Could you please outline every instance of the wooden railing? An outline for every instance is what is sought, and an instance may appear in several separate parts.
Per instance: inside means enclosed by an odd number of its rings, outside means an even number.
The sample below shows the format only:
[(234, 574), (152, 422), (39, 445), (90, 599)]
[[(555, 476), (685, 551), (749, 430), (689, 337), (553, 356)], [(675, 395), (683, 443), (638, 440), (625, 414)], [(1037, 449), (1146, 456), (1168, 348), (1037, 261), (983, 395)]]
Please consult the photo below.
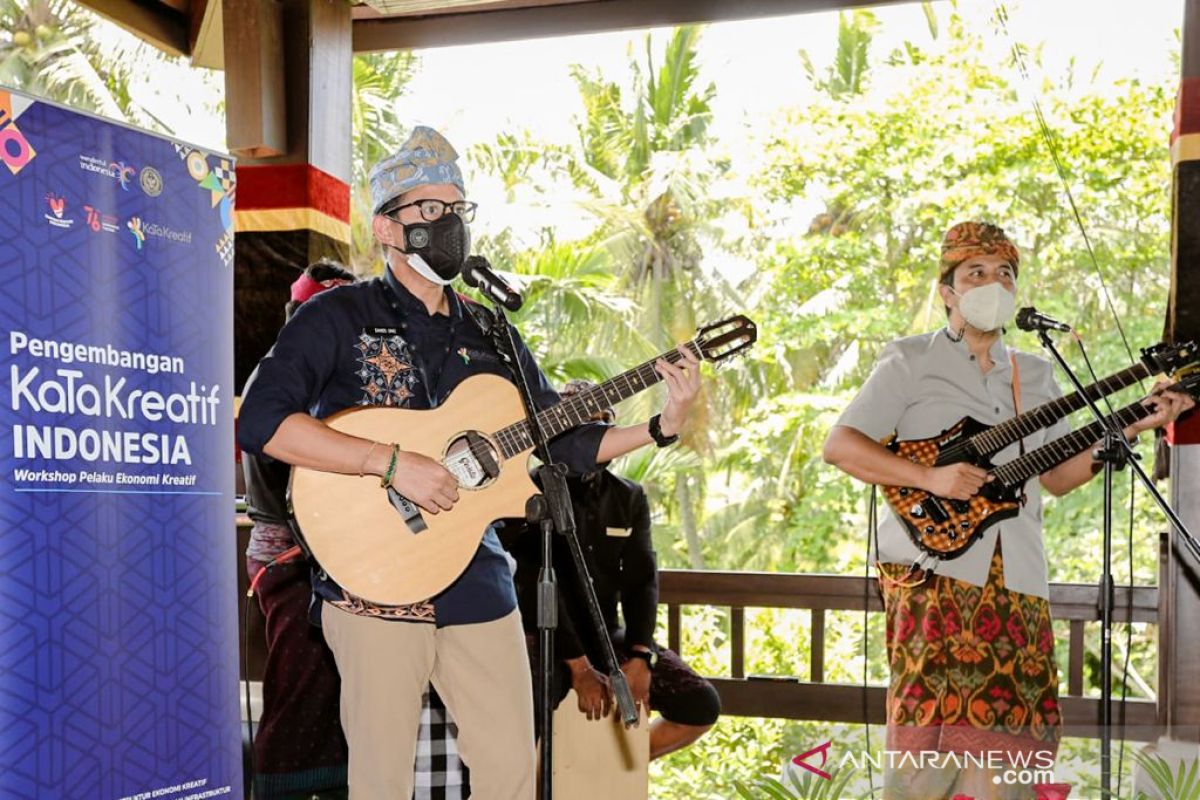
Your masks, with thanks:
[[(853, 611), (882, 613), (882, 605), (874, 579), (840, 575), (664, 570), (660, 574), (660, 604), (667, 606), (667, 646), (680, 651), (682, 606), (704, 606), (729, 609), (730, 673), (710, 678), (721, 695), (724, 713), (741, 716), (852, 723), (885, 723), (885, 687), (875, 684), (864, 689), (861, 684), (830, 683), (825, 680), (826, 625), (829, 611)], [(786, 677), (776, 680), (749, 679), (745, 673), (746, 608), (807, 609), (811, 616), (810, 660), (807, 666), (807, 680)], [(1060, 698), (1068, 735), (1095, 737), (1099, 732), (1100, 699), (1083, 696), (1085, 660), (1085, 625), (1099, 619), (1099, 587), (1085, 584), (1051, 584), (1051, 608), (1053, 619), (1069, 621), (1069, 640), (1065, 687), (1060, 686)], [(1159, 623), (1159, 592), (1156, 586), (1117, 587), (1115, 594), (1114, 621)], [(1126, 738), (1148, 741), (1160, 734), (1161, 719), (1156, 702), (1130, 698), (1125, 707)], [(881, 642), (872, 644), (871, 658), (884, 659)], [(1113, 720), (1119, 720), (1119, 703), (1114, 701)]]
[[(863, 611), (864, 599), (871, 614), (883, 612), (874, 579), (838, 575), (666, 570), (660, 572), (660, 603), (667, 607), (667, 645), (678, 652), (681, 644), (681, 609), (686, 606), (703, 606), (729, 609), (730, 662), (728, 675), (710, 677), (721, 695), (723, 710), (728, 715), (851, 723), (884, 723), (885, 686), (868, 685), (865, 700), (862, 684), (831, 683), (825, 680), (826, 627), (829, 611)], [(748, 680), (745, 670), (746, 608), (801, 609), (811, 612), (811, 638), (807, 680)], [(1070, 622), (1066, 690), (1059, 689), (1068, 736), (1098, 736), (1100, 700), (1083, 696), (1085, 624), (1099, 620), (1097, 586), (1082, 584), (1051, 584), (1052, 617)], [(1153, 586), (1117, 587), (1113, 619), (1118, 622), (1159, 623), (1159, 589)], [(1157, 737), (1161, 727), (1159, 708), (1152, 701), (1131, 699), (1126, 704), (1127, 739), (1148, 741)], [(249, 618), (250, 676), (261, 681), (264, 647), (262, 621), (255, 602)], [(243, 560), (248, 524), (243, 516), (238, 525), (239, 598), (243, 599), (246, 586)], [(874, 645), (870, 657), (884, 659), (880, 643)], [(239, 599), (239, 617), (246, 605)], [(1114, 705), (1113, 720), (1118, 719), (1118, 707)]]

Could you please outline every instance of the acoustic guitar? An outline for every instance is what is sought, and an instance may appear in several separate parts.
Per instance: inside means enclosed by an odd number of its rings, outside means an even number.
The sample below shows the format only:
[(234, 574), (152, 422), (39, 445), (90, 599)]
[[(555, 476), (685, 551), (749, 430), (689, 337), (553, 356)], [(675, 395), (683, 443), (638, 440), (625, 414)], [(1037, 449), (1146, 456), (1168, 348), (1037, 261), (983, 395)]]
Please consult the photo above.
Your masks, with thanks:
[[(418, 410), (365, 406), (347, 409), (323, 420), (332, 428), (354, 436), (398, 444), (403, 450), (421, 453), (442, 463), (458, 480), (459, 500), (451, 510), (430, 515), (392, 488), (382, 489), (377, 478), (293, 468), (289, 496), (300, 541), (323, 570), (349, 593), (379, 605), (406, 605), (430, 599), (451, 584), (468, 566), (489, 524), (500, 518), (524, 517), (526, 500), (537, 491), (529, 476), (528, 460), (534, 446), (519, 393), (509, 379), (484, 373), (464, 380), (438, 409)], [(590, 420), (594, 414), (657, 384), (661, 379), (651, 360), (536, 414), (547, 441)], [(756, 325), (743, 314), (700, 328), (695, 338), (684, 346), (701, 359), (718, 364), (744, 351), (758, 339)], [(674, 349), (657, 357), (675, 363), (683, 357)]]

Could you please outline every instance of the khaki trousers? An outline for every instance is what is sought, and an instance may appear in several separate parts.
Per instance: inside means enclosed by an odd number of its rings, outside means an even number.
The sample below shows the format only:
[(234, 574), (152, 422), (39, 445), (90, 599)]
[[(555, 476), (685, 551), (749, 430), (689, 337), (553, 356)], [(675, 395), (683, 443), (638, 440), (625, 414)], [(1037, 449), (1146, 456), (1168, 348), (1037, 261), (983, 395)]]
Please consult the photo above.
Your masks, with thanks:
[(535, 796), (535, 752), (530, 668), (518, 610), (492, 622), (437, 628), (431, 624), (387, 621), (349, 613), (327, 604), (322, 610), (323, 631), (341, 674), (341, 719), (349, 748), (349, 787), (352, 800), (410, 800), (413, 792), (413, 775), (422, 693), (431, 681), (459, 728), (458, 748), (463, 761), (471, 768), (472, 800), (533, 800)]

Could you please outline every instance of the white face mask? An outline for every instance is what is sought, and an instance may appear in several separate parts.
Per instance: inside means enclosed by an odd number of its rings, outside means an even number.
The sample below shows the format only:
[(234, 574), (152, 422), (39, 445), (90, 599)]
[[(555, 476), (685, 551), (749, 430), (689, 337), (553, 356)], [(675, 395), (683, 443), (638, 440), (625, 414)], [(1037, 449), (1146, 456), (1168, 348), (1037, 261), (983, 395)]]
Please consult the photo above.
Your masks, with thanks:
[(959, 312), (968, 324), (980, 331), (990, 332), (998, 329), (1012, 318), (1015, 308), (1015, 295), (998, 282), (994, 282), (981, 286), (975, 287), (962, 294), (955, 292), (961, 298), (958, 308)]
[(444, 286), (450, 284), (454, 278), (444, 278), (436, 273), (418, 253), (405, 253), (408, 265), (414, 269), (419, 275), (432, 283)]

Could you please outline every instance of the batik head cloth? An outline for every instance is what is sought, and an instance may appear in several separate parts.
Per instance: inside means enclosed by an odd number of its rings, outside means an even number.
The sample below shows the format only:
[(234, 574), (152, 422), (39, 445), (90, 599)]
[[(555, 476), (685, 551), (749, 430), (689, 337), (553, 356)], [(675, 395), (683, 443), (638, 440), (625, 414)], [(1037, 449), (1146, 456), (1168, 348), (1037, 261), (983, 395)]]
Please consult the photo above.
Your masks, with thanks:
[(419, 125), (414, 129), (406, 142), (392, 155), (382, 160), (372, 168), (369, 178), (373, 214), (377, 214), (394, 199), (420, 186), (435, 184), (447, 184), (455, 186), (465, 193), (463, 177), (457, 162), (458, 154), (446, 139), (434, 129)]
[(942, 246), (940, 264), (940, 277), (943, 281), (959, 264), (969, 258), (981, 255), (997, 255), (1007, 260), (1016, 272), (1019, 268), (1019, 252), (1000, 227), (984, 222), (967, 221), (958, 223), (950, 228), (945, 235)]

